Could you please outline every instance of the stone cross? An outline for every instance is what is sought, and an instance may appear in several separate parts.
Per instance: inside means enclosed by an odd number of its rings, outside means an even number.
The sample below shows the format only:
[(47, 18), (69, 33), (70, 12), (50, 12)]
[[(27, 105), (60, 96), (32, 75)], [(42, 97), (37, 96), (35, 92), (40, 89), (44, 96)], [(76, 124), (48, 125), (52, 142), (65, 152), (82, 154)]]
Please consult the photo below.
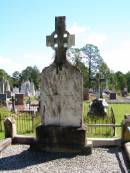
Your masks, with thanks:
[(98, 73), (96, 75), (96, 79), (91, 79), (96, 82), (97, 86), (97, 97), (96, 95), (97, 99), (102, 98), (101, 85), (101, 83), (105, 81), (105, 79), (100, 77), (102, 76)]
[(15, 103), (15, 97), (13, 95), (11, 99), (12, 103), (12, 107), (11, 112), (15, 113), (16, 112)]
[(51, 47), (51, 48), (55, 50), (55, 61), (54, 61), (56, 65), (57, 71), (58, 73), (58, 70), (62, 70), (62, 65), (65, 63), (66, 59), (66, 52), (68, 48), (74, 45), (75, 45), (75, 37), (74, 35), (70, 35), (68, 31), (66, 31), (65, 18), (65, 16), (61, 16), (59, 17), (55, 17), (55, 30), (51, 35), (46, 37), (46, 45)]

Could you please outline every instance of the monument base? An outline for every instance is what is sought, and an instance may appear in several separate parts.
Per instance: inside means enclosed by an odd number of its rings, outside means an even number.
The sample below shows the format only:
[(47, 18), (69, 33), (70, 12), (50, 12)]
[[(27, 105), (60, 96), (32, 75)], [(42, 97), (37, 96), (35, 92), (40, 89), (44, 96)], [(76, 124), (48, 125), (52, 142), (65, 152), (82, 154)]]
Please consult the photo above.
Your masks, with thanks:
[(92, 152), (92, 142), (90, 141), (86, 141), (86, 129), (82, 127), (83, 128), (69, 127), (52, 126), (48, 125), (41, 125), (36, 128), (36, 143), (32, 145), (31, 144), (31, 149), (50, 152), (71, 152), (85, 154), (91, 154)]

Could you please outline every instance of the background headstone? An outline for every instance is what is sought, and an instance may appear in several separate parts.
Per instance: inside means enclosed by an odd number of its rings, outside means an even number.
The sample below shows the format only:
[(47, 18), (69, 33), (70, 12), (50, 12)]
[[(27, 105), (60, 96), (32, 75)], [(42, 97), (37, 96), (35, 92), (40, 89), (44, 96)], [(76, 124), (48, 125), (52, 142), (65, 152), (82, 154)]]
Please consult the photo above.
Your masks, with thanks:
[(6, 106), (7, 104), (7, 95), (5, 94), (0, 93), (0, 104)]
[(116, 93), (114, 92), (110, 92), (109, 99), (112, 100), (116, 100)]
[(23, 105), (24, 103), (24, 94), (15, 94), (15, 104), (18, 105)]

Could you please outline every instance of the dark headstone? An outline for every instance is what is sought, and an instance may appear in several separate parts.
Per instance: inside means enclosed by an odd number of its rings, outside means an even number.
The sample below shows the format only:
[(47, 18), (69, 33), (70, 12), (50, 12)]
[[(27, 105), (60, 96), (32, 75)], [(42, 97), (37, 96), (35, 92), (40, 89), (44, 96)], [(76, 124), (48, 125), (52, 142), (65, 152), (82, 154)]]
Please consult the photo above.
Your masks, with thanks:
[(105, 108), (103, 104), (103, 100), (102, 100), (97, 99), (93, 100), (90, 106), (90, 111), (89, 109), (88, 115), (101, 116), (102, 116), (106, 115)]
[(115, 92), (111, 92), (110, 95), (109, 99), (112, 100), (116, 100), (116, 93)]
[(15, 94), (15, 104), (18, 105), (23, 105), (24, 103), (24, 94)]
[(8, 95), (4, 94), (0, 93), (0, 104), (1, 104), (6, 106), (7, 96)]

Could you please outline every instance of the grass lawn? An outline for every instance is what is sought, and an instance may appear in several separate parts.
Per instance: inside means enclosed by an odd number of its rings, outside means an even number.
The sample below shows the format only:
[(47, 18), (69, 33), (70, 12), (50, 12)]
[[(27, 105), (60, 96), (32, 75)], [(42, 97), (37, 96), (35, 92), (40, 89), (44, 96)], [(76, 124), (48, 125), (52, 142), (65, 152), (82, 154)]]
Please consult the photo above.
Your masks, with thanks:
[[(130, 104), (111, 104), (110, 106), (112, 107), (115, 115), (116, 123), (117, 124), (121, 124), (123, 119), (124, 119), (124, 115), (127, 114), (129, 114), (130, 116)], [(121, 128), (119, 127), (117, 128), (116, 129), (116, 136), (121, 136)]]

